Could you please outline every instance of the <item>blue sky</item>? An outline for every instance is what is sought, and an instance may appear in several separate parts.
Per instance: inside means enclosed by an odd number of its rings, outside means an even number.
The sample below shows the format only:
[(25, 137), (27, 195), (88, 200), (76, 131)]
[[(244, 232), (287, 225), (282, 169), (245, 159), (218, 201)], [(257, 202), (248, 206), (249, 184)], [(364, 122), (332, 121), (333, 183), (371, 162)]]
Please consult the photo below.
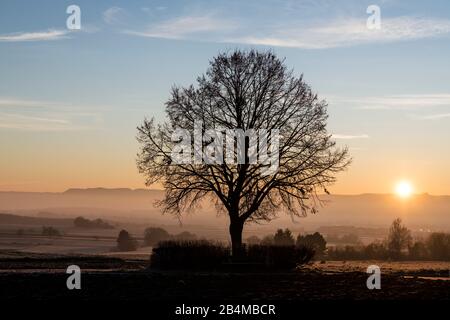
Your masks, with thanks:
[[(165, 103), (172, 85), (190, 85), (207, 68), (209, 60), (219, 52), (236, 48), (271, 49), (307, 81), (318, 94), (329, 102), (329, 129), (339, 143), (349, 145), (355, 163), (339, 180), (333, 191), (340, 193), (389, 192), (395, 180), (406, 178), (412, 180), (418, 192), (450, 193), (450, 180), (448, 139), (450, 131), (450, 4), (446, 1), (176, 1), (1, 1), (0, 8), (0, 123), (0, 190), (58, 191), (70, 187), (142, 187), (144, 181), (136, 172), (134, 160), (137, 149), (135, 130), (145, 116), (163, 120)], [(71, 31), (66, 28), (67, 8), (72, 3), (81, 8), (81, 31)], [(381, 30), (370, 30), (366, 28), (367, 6), (377, 4), (381, 10)]]

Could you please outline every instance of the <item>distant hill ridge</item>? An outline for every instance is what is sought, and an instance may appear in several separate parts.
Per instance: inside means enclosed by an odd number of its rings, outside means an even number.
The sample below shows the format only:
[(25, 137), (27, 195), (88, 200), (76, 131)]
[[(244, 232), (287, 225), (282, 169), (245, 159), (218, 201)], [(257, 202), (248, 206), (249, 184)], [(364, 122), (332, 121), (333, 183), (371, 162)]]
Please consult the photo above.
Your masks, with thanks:
[(86, 194), (93, 195), (114, 195), (112, 194), (119, 195), (142, 195), (147, 194), (162, 193), (164, 190), (152, 189), (145, 189), (141, 188), (137, 189), (123, 188), (106, 188), (98, 187), (96, 188), (71, 188), (61, 193), (67, 195), (82, 195)]
[(63, 218), (54, 218), (38, 217), (24, 216), (16, 215), (12, 214), (0, 213), (0, 224), (17, 224), (24, 225), (28, 224), (32, 225), (39, 224), (43, 225), (62, 226), (69, 226), (73, 224), (73, 219)]
[[(169, 223), (179, 223), (172, 215), (162, 215), (161, 209), (155, 206), (156, 201), (164, 199), (164, 190), (153, 189), (105, 188), (74, 188), (61, 192), (48, 193), (18, 192), (0, 192), (0, 212), (11, 213), (18, 213), (24, 215), (36, 215), (40, 210), (61, 215), (110, 218), (114, 220), (120, 218), (128, 220), (137, 218), (150, 219), (155, 219)], [(307, 218), (297, 218), (298, 224), (334, 225), (387, 226), (397, 217), (401, 217), (410, 226), (430, 227), (436, 230), (441, 229), (450, 230), (450, 196), (446, 195), (440, 196), (426, 194), (414, 195), (407, 199), (403, 199), (391, 194), (361, 194), (357, 195), (323, 195), (324, 203), (317, 214), (309, 214)], [(190, 223), (217, 225), (217, 214), (214, 205), (211, 201), (205, 201), (200, 209), (196, 209), (189, 219)], [(280, 214), (277, 224), (284, 225), (292, 223), (288, 215)]]

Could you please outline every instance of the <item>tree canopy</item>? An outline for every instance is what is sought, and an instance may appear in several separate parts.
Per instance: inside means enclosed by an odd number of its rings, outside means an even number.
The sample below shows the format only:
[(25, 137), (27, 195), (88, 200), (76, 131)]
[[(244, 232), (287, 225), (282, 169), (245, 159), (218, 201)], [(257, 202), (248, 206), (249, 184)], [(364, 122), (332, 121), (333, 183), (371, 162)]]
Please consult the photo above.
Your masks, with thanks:
[[(327, 103), (319, 98), (304, 81), (302, 76), (295, 76), (293, 71), (287, 68), (284, 61), (271, 52), (245, 51), (236, 51), (220, 54), (212, 60), (206, 74), (198, 77), (196, 86), (173, 87), (170, 98), (166, 104), (168, 122), (157, 125), (153, 119), (145, 121), (138, 129), (138, 140), (141, 146), (137, 161), (139, 171), (145, 176), (147, 186), (160, 181), (165, 189), (165, 198), (160, 203), (164, 211), (180, 216), (184, 212), (194, 207), (203, 199), (210, 198), (219, 210), (227, 212), (230, 218), (230, 231), (232, 242), (240, 246), (242, 241), (242, 230), (244, 223), (249, 221), (272, 220), (281, 209), (294, 216), (304, 216), (309, 212), (316, 212), (319, 200), (318, 193), (327, 192), (327, 187), (336, 181), (336, 174), (346, 168), (350, 162), (347, 148), (338, 148), (326, 129), (327, 119)], [(222, 130), (263, 131), (279, 133), (279, 141), (271, 134), (266, 136), (269, 156), (277, 155), (278, 169), (270, 175), (261, 173), (271, 165), (264, 161), (239, 163), (222, 156), (222, 163), (194, 162), (181, 163), (173, 161), (171, 152), (180, 139), (176, 131), (180, 128), (194, 133), (196, 122), (202, 122), (202, 134), (211, 129)], [(192, 140), (192, 157), (198, 156), (216, 137), (210, 136), (201, 142), (200, 151)], [(256, 148), (247, 136), (244, 145), (245, 159), (249, 159)], [(240, 157), (235, 148), (233, 158)], [(239, 139), (233, 140), (233, 146), (239, 144)], [(278, 150), (270, 149), (277, 143)], [(256, 151), (262, 151), (259, 144)]]

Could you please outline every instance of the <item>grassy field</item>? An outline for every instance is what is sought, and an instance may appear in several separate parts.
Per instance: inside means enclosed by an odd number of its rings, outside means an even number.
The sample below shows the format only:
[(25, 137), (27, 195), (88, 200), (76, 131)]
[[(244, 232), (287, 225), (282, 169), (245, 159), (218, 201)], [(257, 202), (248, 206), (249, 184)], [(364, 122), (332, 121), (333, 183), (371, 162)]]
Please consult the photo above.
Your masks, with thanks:
[(29, 235), (19, 236), (12, 234), (0, 234), (0, 249), (7, 250), (15, 250), (19, 251), (40, 253), (59, 254), (97, 254), (111, 251), (116, 245), (116, 239), (112, 237), (96, 237), (85, 235), (73, 235), (54, 238), (37, 235)]

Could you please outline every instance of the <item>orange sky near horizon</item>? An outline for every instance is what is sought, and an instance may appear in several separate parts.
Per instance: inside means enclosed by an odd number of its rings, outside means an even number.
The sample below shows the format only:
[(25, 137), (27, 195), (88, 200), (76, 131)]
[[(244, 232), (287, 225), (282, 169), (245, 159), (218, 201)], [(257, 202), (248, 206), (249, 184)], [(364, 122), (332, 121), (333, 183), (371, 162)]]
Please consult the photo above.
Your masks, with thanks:
[[(144, 177), (137, 172), (136, 161), (139, 146), (136, 140), (137, 128), (145, 118), (153, 118), (159, 123), (164, 122), (166, 103), (174, 85), (182, 87), (197, 86), (196, 79), (207, 71), (209, 62), (220, 53), (235, 49), (273, 51), (296, 76), (302, 78), (328, 107), (327, 132), (342, 146), (347, 145), (353, 161), (346, 172), (338, 174), (336, 184), (327, 189), (334, 194), (393, 193), (399, 181), (410, 181), (414, 193), (428, 193), (432, 195), (450, 195), (450, 150), (448, 141), (450, 136), (450, 40), (450, 20), (442, 18), (448, 10), (448, 5), (406, 1), (391, 1), (383, 6), (382, 16), (402, 24), (384, 24), (388, 29), (374, 37), (372, 31), (366, 30), (367, 9), (359, 4), (320, 6), (309, 0), (300, 6), (263, 5), (259, 2), (221, 6), (211, 23), (224, 24), (205, 31), (203, 18), (186, 31), (184, 23), (199, 15), (198, 8), (213, 8), (203, 3), (200, 7), (182, 2), (154, 16), (155, 30), (173, 30), (181, 33), (159, 37), (138, 36), (148, 31), (149, 16), (132, 2), (121, 5), (128, 18), (114, 26), (104, 21), (106, 5), (96, 1), (82, 1), (83, 6), (83, 25), (92, 27), (83, 32), (61, 31), (57, 36), (53, 30), (63, 27), (67, 14), (60, 5), (27, 2), (25, 11), (22, 1), (11, 1), (1, 6), (0, 63), (0, 191), (61, 192), (71, 188), (145, 188)], [(232, 42), (224, 39), (258, 39), (274, 39), (273, 44)], [(118, 32), (122, 30), (137, 30), (145, 26), (141, 32)], [(404, 30), (417, 34), (406, 38)], [(428, 15), (427, 21), (417, 18)], [(25, 12), (30, 19), (23, 19)], [(38, 9), (39, 15), (31, 14)]]
[[(138, 173), (135, 164), (135, 156), (138, 147), (137, 143), (131, 143), (123, 150), (118, 150), (112, 144), (104, 143), (100, 152), (89, 145), (79, 145), (75, 148), (57, 148), (53, 150), (40, 150), (26, 139), (20, 147), (14, 146), (18, 149), (5, 155), (0, 159), (0, 191), (53, 192), (61, 192), (71, 188), (93, 188), (97, 187), (112, 188), (146, 188), (144, 184), (144, 177)], [(435, 195), (445, 195), (450, 194), (450, 170), (444, 171), (445, 163), (444, 159), (429, 163), (409, 154), (409, 161), (405, 158), (397, 161), (393, 160), (390, 155), (374, 157), (375, 152), (369, 152), (365, 150), (353, 150), (350, 146), (350, 152), (353, 157), (353, 162), (347, 171), (339, 174), (337, 183), (328, 189), (334, 194), (389, 193), (394, 193), (396, 184), (400, 181), (407, 180), (412, 184), (414, 193), (427, 193)], [(160, 184), (151, 188), (161, 188)]]

